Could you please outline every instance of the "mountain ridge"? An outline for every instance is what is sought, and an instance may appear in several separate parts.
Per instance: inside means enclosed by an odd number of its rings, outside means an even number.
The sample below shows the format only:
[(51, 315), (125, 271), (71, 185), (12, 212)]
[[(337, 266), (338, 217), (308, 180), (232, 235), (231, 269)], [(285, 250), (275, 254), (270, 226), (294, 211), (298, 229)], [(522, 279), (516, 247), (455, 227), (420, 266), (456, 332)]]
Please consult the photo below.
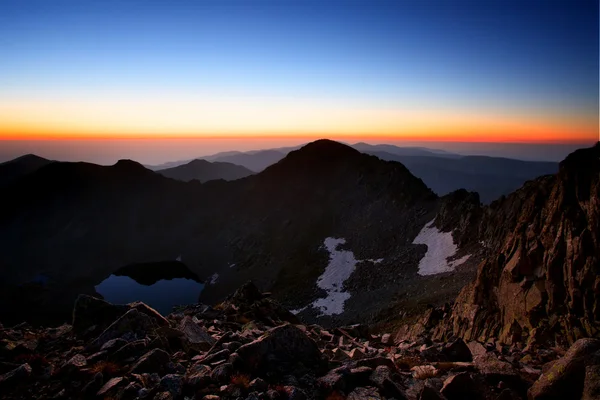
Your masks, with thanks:
[(234, 164), (226, 162), (211, 162), (201, 159), (195, 159), (186, 164), (171, 168), (156, 170), (155, 172), (167, 177), (184, 181), (198, 180), (202, 183), (210, 180), (223, 179), (228, 181), (242, 178), (254, 174), (254, 172), (244, 167)]
[[(600, 260), (598, 231), (600, 227), (600, 142), (593, 147), (576, 151), (563, 161), (557, 174), (536, 179), (512, 194), (480, 210), (472, 203), (468, 206), (477, 211), (471, 221), (463, 220), (462, 225), (467, 228), (455, 233), (464, 241), (483, 240), (488, 248), (488, 255), (478, 268), (477, 278), (460, 292), (451, 309), (437, 314), (435, 319), (430, 312), (414, 329), (406, 326), (398, 333), (398, 338), (420, 336), (423, 327), (432, 331), (432, 337), (440, 339), (455, 336), (470, 340), (495, 339), (504, 344), (522, 343), (531, 349), (541, 346), (559, 345), (564, 347), (583, 337), (594, 337), (600, 330), (600, 298), (597, 292)], [(451, 216), (447, 213), (438, 216), (437, 223), (442, 224)]]

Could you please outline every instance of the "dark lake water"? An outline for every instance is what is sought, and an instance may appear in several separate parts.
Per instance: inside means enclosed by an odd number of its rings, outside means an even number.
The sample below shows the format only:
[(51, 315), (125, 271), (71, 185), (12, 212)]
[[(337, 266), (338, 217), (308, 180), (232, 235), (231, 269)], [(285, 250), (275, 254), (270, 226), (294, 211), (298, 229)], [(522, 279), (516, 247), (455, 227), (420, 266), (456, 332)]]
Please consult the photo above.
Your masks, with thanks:
[[(142, 301), (164, 315), (170, 314), (174, 305), (196, 304), (204, 285), (196, 279), (190, 278), (188, 272), (172, 274), (176, 269), (171, 266), (166, 267), (156, 264), (152, 266), (146, 265), (135, 266), (134, 271), (129, 267), (116, 272), (95, 287), (96, 292), (102, 295), (106, 301), (116, 304), (124, 304), (136, 301)], [(165, 279), (160, 279), (161, 272), (164, 272)], [(124, 271), (128, 274), (123, 275)]]

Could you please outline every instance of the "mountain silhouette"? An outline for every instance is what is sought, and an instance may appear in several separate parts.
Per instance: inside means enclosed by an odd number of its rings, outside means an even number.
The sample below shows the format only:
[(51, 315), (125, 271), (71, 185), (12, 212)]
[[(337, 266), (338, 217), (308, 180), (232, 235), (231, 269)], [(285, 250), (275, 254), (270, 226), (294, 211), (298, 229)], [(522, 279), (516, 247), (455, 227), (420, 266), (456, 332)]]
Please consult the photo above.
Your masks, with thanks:
[(226, 162), (211, 162), (200, 159), (196, 159), (186, 164), (175, 167), (155, 171), (160, 174), (167, 177), (183, 181), (197, 180), (203, 182), (220, 179), (228, 180), (236, 180), (253, 174), (254, 172), (244, 167)]
[(28, 154), (0, 164), (0, 188), (6, 186), (11, 183), (28, 174), (34, 172), (40, 168), (49, 164), (53, 161), (31, 154)]

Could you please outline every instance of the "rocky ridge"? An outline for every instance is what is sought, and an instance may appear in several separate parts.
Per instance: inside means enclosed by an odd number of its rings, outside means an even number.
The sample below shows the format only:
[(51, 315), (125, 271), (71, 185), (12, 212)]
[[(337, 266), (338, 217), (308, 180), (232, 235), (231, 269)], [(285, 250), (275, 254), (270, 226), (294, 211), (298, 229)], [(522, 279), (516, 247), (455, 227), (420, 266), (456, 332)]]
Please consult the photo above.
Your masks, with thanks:
[(141, 302), (120, 306), (86, 295), (80, 296), (75, 305), (72, 324), (51, 328), (33, 328), (27, 324), (0, 329), (0, 389), (5, 399), (95, 399), (353, 399), (523, 399), (546, 399), (570, 389), (571, 395), (576, 390), (593, 398), (599, 387), (600, 340), (581, 339), (565, 354), (558, 349), (530, 352), (492, 342), (483, 343), (458, 339), (438, 342), (423, 338), (394, 344), (390, 334), (372, 334), (366, 326), (358, 325), (327, 330), (315, 325), (304, 325), (293, 315), (249, 282), (215, 308), (200, 304), (183, 306), (165, 317)]
[(600, 143), (593, 147), (576, 151), (561, 162), (558, 174), (538, 178), (507, 197), (499, 199), (488, 207), (480, 207), (476, 194), (460, 191), (444, 198), (435, 224), (442, 229), (452, 226), (457, 227), (454, 232), (455, 240), (465, 246), (478, 240), (487, 250), (487, 258), (479, 265), (476, 279), (461, 291), (453, 305), (429, 310), (417, 323), (404, 326), (396, 335), (397, 340), (407, 339), (412, 340), (424, 335), (438, 341), (458, 336), (468, 341), (493, 339), (505, 345), (517, 345), (527, 350), (552, 346), (565, 348), (582, 338), (598, 336), (600, 326), (600, 199)]

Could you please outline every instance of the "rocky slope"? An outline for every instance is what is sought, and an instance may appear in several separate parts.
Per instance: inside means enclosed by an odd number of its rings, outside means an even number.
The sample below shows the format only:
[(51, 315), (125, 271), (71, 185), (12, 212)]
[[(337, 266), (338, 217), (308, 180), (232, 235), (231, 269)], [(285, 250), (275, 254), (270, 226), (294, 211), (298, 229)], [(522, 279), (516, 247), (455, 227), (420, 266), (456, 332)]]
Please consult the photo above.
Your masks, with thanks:
[(529, 182), (518, 191), (483, 208), (479, 207), (477, 199), (465, 192), (455, 193), (441, 209), (436, 222), (440, 226), (459, 226), (454, 234), (458, 242), (469, 243), (478, 240), (488, 249), (488, 256), (478, 267), (477, 278), (460, 292), (452, 308), (430, 310), (417, 324), (403, 327), (396, 338), (414, 338), (426, 333), (437, 339), (460, 337), (466, 340), (485, 340), (496, 337), (500, 343), (525, 345), (528, 350), (542, 346), (557, 346), (564, 347), (580, 338), (598, 336), (600, 326), (600, 242), (600, 143), (592, 148), (578, 150), (561, 162), (558, 174), (544, 177)]
[(184, 306), (165, 317), (143, 303), (116, 306), (83, 294), (78, 298), (73, 311), (72, 323), (54, 328), (33, 328), (26, 323), (0, 329), (0, 390), (3, 399), (206, 399), (291, 400), (320, 399), (375, 400), (379, 399), (436, 400), (480, 399), (487, 400), (548, 399), (595, 399), (599, 392), (600, 340), (580, 339), (566, 354), (559, 350), (546, 350), (533, 353), (492, 342), (483, 343), (458, 339), (445, 342), (423, 340), (393, 344), (389, 334), (373, 334), (364, 326), (358, 325), (327, 330), (317, 325), (303, 325), (298, 319), (251, 284), (246, 284), (215, 308), (199, 304)]

